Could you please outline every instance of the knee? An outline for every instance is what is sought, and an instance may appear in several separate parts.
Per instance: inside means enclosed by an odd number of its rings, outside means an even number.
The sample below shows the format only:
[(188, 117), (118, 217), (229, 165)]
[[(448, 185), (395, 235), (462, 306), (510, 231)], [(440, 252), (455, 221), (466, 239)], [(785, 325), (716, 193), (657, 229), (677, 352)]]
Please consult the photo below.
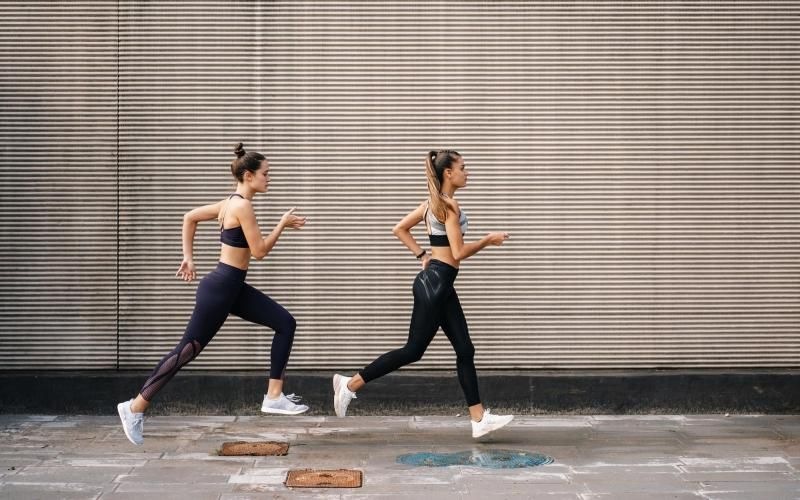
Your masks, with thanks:
[(472, 361), (474, 357), (475, 351), (474, 346), (470, 343), (459, 347), (456, 351), (458, 361)]
[(293, 335), (297, 326), (295, 318), (290, 314), (288, 315), (287, 324), (287, 328)]
[(406, 345), (402, 350), (403, 356), (406, 363), (413, 363), (419, 361), (422, 357), (425, 350), (413, 345)]
[(283, 319), (279, 328), (277, 331), (282, 334), (292, 336), (294, 335), (296, 328), (296, 321), (294, 317), (288, 312)]

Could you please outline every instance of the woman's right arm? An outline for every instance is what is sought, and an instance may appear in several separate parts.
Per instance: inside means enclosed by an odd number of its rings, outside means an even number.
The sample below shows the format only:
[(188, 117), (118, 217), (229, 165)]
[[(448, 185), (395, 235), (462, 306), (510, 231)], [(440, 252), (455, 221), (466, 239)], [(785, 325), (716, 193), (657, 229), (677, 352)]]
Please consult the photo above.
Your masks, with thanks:
[(176, 273), (177, 276), (187, 282), (193, 280), (196, 276), (196, 269), (193, 262), (193, 242), (196, 232), (198, 222), (217, 219), (224, 200), (217, 203), (202, 206), (194, 209), (184, 215), (182, 230), (182, 238), (183, 260), (179, 269)]
[(423, 249), (420, 247), (411, 233), (411, 229), (424, 219), (424, 213), (427, 203), (423, 201), (417, 208), (407, 215), (400, 221), (395, 226), (392, 231), (395, 236), (416, 256), (423, 252)]

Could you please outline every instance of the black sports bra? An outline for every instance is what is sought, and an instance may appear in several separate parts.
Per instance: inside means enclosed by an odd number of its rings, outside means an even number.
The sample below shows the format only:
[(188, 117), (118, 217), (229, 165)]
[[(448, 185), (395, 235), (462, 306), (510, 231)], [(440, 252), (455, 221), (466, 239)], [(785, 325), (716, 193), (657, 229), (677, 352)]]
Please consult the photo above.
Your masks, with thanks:
[[(221, 218), (220, 231), (220, 241), (227, 245), (239, 248), (249, 248), (249, 246), (241, 226), (230, 228), (223, 228), (224, 217), (225, 213), (224, 212)], [(237, 193), (235, 193), (229, 196), (228, 201), (234, 196), (237, 196), (244, 199), (245, 198)], [(226, 204), (225, 210), (227, 210), (227, 202)]]

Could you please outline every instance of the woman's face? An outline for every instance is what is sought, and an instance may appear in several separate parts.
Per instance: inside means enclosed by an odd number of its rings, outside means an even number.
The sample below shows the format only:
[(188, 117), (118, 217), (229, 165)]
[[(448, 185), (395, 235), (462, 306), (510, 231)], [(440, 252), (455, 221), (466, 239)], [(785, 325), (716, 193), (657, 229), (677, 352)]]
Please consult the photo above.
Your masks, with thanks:
[(449, 175), (449, 179), (451, 183), (456, 189), (466, 187), (468, 175), (463, 158), (459, 156), (452, 164), (450, 168), (445, 170), (445, 176)]
[(266, 192), (270, 181), (269, 172), (269, 164), (266, 159), (261, 162), (259, 169), (255, 173), (248, 172), (249, 179), (248, 184), (252, 187), (255, 192)]

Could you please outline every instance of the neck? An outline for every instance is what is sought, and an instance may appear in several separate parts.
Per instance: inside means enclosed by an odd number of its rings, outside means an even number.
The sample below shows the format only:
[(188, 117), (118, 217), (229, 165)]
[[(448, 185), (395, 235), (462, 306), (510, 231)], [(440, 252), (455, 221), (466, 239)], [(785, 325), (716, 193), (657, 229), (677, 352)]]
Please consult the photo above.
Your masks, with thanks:
[(455, 190), (454, 186), (450, 185), (446, 185), (442, 188), (441, 193), (444, 195), (450, 198), (452, 198), (454, 194)]
[(242, 196), (247, 199), (252, 201), (253, 197), (254, 197), (255, 191), (248, 187), (242, 184), (239, 184), (236, 189), (236, 193)]

